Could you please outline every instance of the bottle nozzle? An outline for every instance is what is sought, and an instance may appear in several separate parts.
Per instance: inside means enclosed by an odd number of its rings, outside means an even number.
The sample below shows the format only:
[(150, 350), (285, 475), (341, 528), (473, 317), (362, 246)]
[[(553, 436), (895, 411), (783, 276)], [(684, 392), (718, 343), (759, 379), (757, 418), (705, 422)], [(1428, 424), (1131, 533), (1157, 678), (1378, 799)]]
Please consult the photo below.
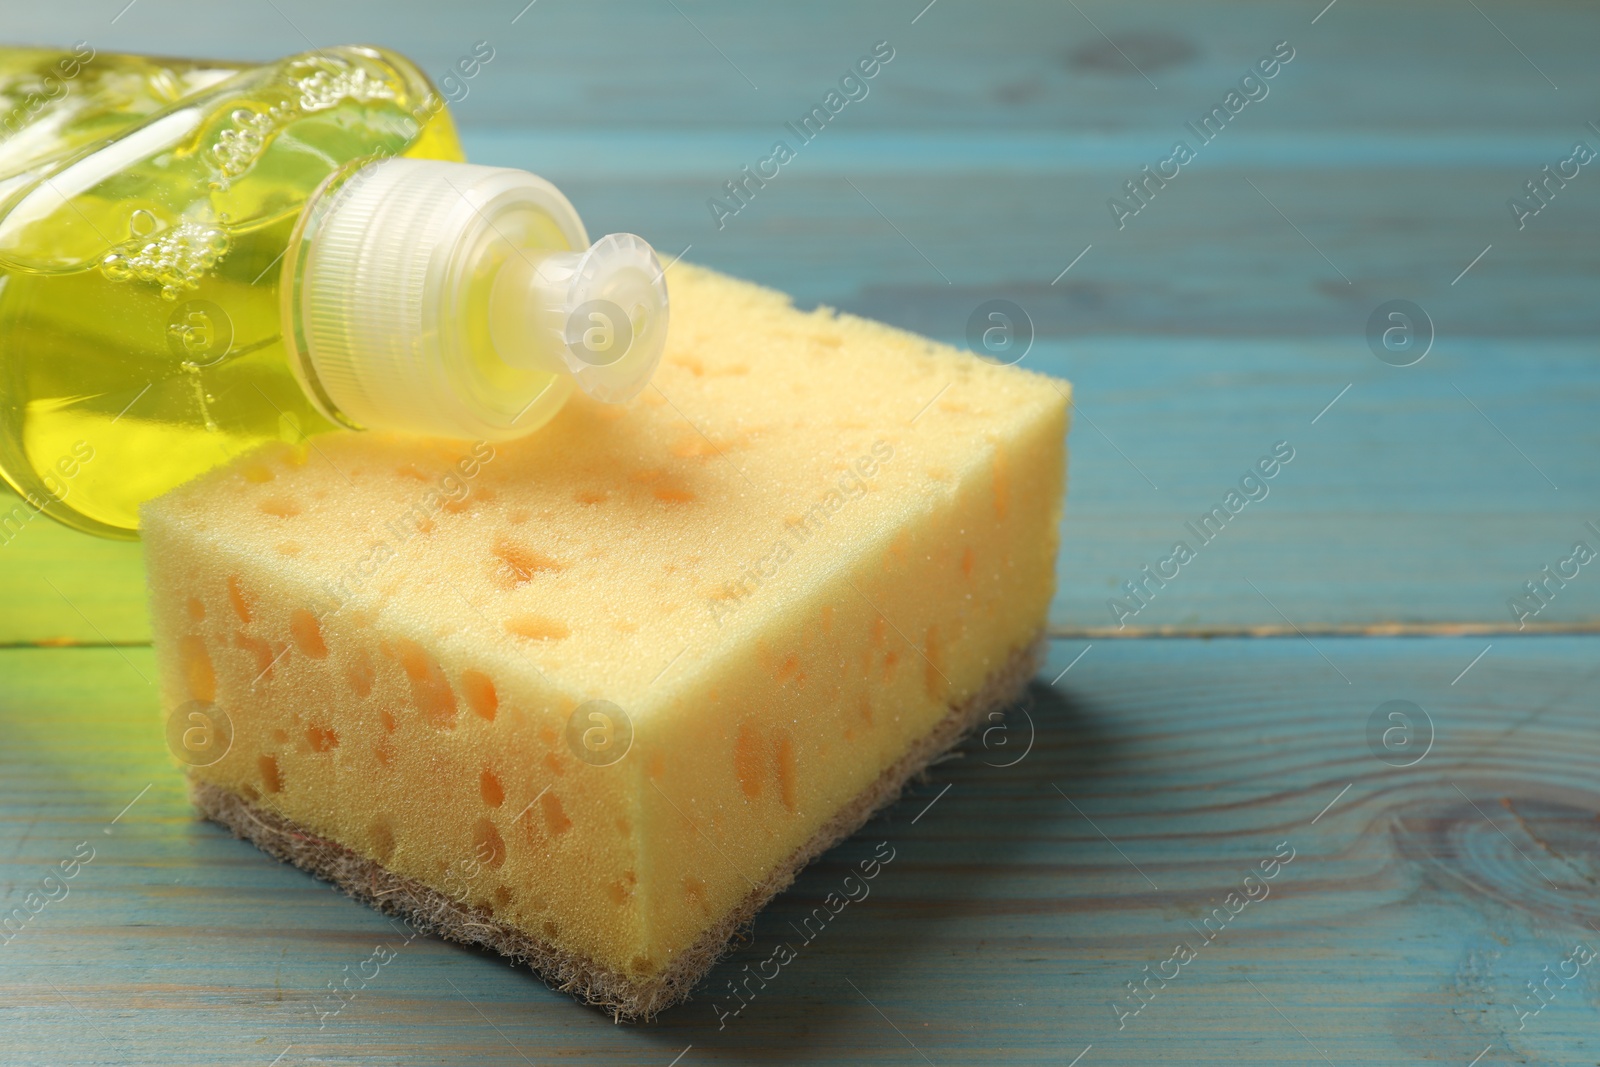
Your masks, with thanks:
[(650, 380), (665, 344), (669, 305), (663, 270), (649, 243), (632, 234), (610, 234), (582, 252), (529, 252), (505, 262), (491, 297), (491, 333), (499, 356), (513, 365), (569, 373), (585, 393), (605, 403), (622, 403), (637, 395)]
[(669, 297), (662, 267), (648, 243), (632, 234), (612, 234), (591, 245), (576, 211), (553, 185), (527, 172), (436, 160), (391, 159), (361, 167), (343, 184), (328, 189), (305, 214), (285, 260), (284, 306), (294, 368), (308, 394), (329, 416), (352, 426), (501, 441), (522, 436), (550, 419), (575, 387), (603, 402), (620, 403), (635, 397), (649, 381), (666, 343)]

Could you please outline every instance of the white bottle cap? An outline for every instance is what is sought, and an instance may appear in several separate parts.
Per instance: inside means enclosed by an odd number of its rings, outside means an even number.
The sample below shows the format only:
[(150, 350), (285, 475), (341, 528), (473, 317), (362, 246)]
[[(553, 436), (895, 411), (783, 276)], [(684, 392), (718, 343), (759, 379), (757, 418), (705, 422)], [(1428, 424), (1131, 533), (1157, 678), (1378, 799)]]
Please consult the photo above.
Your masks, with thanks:
[(624, 402), (645, 388), (659, 360), (667, 334), (668, 299), (663, 270), (647, 242), (630, 234), (609, 235), (591, 247), (575, 209), (552, 184), (524, 171), (441, 161), (394, 158), (363, 167), (312, 205), (286, 256), (283, 292), (294, 366), (308, 395), (331, 416), (358, 427), (498, 441), (522, 436), (547, 421), (576, 386), (602, 402)]

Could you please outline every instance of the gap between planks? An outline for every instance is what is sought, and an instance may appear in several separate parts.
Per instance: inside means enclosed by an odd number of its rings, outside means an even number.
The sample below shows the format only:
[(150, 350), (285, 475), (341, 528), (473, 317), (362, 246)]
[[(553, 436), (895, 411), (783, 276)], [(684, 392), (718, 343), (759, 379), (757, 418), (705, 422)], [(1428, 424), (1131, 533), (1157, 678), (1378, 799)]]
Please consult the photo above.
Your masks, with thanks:
[(1053, 625), (1047, 626), (1046, 635), (1051, 639), (1129, 639), (1292, 638), (1316, 636), (1348, 637), (1473, 636), (1525, 636), (1600, 633), (1600, 619), (1587, 621), (1531, 623), (1520, 627), (1512, 623), (1443, 622), (1413, 623), (1388, 622), (1344, 624), (1179, 626), (1117, 627), (1078, 627)]
[[(1530, 623), (1522, 627), (1509, 623), (1468, 623), (1460, 622), (1329, 624), (1308, 624), (1297, 627), (1280, 625), (1168, 626), (1132, 627), (1077, 627), (1051, 624), (1046, 629), (1046, 636), (1053, 640), (1090, 639), (1172, 639), (1333, 637), (1490, 636), (1528, 636), (1600, 633), (1600, 619), (1591, 621)], [(0, 651), (23, 649), (112, 649), (153, 647), (151, 640), (123, 641), (83, 641), (67, 638), (46, 638), (24, 641), (0, 642)]]

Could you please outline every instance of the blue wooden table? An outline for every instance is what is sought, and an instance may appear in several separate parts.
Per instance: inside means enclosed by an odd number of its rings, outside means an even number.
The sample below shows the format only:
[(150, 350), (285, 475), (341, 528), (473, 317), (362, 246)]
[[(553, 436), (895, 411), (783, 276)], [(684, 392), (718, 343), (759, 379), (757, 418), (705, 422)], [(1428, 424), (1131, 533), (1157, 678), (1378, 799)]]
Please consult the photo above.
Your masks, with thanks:
[[(564, 188), (594, 231), (636, 230), (664, 252), (962, 344), (975, 308), (997, 298), (1022, 308), (1035, 337), (1023, 364), (1073, 379), (1078, 404), (1050, 660), (1022, 708), (802, 876), (691, 1001), (648, 1027), (616, 1027), (495, 958), (419, 937), (194, 817), (160, 739), (137, 546), (94, 541), (38, 520), (0, 544), (0, 912), (45, 899), (25, 925), (0, 936), (0, 1064), (632, 1063), (1224, 1064), (1595, 1063), (1600, 1057), (1600, 564), (1572, 564), (1575, 541), (1600, 550), (1599, 171), (1539, 185), (1582, 141), (1600, 151), (1600, 9), (1502, 0), (998, 4), (953, 0), (766, 6), (671, 1), (209, 5), (179, 0), (98, 1), (8, 10), (3, 34), (12, 43), (89, 41), (98, 49), (264, 58), (351, 40), (388, 43), (440, 74), (481, 40), (495, 51), (456, 109), (472, 159), (536, 169)], [(713, 996), (883, 840), (896, 850), (882, 877), (755, 1000), (720, 1027)], [(724, 189), (882, 40), (894, 58), (778, 175), (740, 205)], [(1125, 591), (1281, 441), (1295, 458), (1164, 586), (1136, 600)], [(398, 953), (340, 1013), (323, 1017), (329, 989), (383, 944)], [(1421, 308), (1415, 348), (1394, 352), (1380, 338), (1392, 300)]]

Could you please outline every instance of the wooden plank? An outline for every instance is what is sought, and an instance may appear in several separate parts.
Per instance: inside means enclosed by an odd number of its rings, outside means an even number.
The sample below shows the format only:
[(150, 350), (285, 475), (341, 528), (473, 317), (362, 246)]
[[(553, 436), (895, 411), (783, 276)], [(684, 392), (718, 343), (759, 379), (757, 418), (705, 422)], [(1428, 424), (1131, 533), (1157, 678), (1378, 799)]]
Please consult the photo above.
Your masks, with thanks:
[(873, 128), (1027, 128), (1072, 132), (1172, 126), (1220, 97), (1275, 42), (1288, 39), (1298, 54), (1253, 121), (1279, 131), (1299, 131), (1306, 123), (1277, 104), (1297, 92), (1317, 125), (1363, 126), (1407, 133), (1424, 128), (1519, 130), (1561, 114), (1581, 122), (1600, 82), (1587, 48), (1600, 30), (1600, 12), (1577, 3), (1483, 4), (1486, 17), (1451, 0), (1420, 0), (1400, 6), (1341, 2), (1312, 24), (1323, 3), (1285, 5), (1253, 0), (1217, 0), (1204, 4), (1093, 1), (1074, 8), (1039, 0), (992, 6), (906, 0), (871, 6), (831, 0), (789, 8), (689, 2), (633, 0), (608, 4), (602, 16), (582, 5), (510, 3), (444, 7), (421, 0), (362, 0), (334, 5), (292, 0), (219, 14), (200, 0), (147, 0), (115, 21), (69, 8), (36, 4), (11, 13), (6, 36), (15, 41), (61, 42), (91, 37), (96, 48), (266, 58), (326, 45), (376, 40), (414, 55), (430, 71), (440, 75), (479, 39), (490, 41), (497, 54), (460, 106), (473, 124), (524, 127), (652, 126), (685, 129), (775, 124), (815, 102), (875, 40), (891, 40), (897, 55), (861, 111)]
[[(1595, 465), (1597, 381), (1589, 345), (1575, 341), (1456, 341), (1418, 366), (1397, 371), (1346, 342), (1090, 338), (1076, 343), (1040, 342), (1025, 364), (1073, 379), (1081, 414), (1072, 437), (1071, 480), (1052, 619), (1058, 627), (1332, 626), (1471, 622), (1515, 627), (1512, 598), (1522, 600), (1531, 624), (1591, 623), (1600, 618), (1600, 584), (1584, 568), (1570, 581), (1545, 585), (1546, 605), (1525, 598), (1524, 585), (1568, 557), (1578, 539), (1600, 548), (1600, 483)], [(146, 640), (143, 579), (136, 545), (97, 541), (38, 519), (0, 550), (0, 640)], [(1288, 441), (1295, 457), (1214, 541), (1202, 544), (1194, 527), (1278, 441)], [(1198, 552), (1164, 588), (1148, 582), (1141, 568), (1159, 566), (1180, 539)], [(1145, 581), (1142, 607), (1119, 587)]]
[[(1576, 941), (1600, 948), (1594, 891), (1600, 750), (1590, 708), (1598, 638), (1541, 637), (1485, 639), (1058, 641), (1029, 706), (819, 863), (758, 920), (749, 942), (720, 966), (695, 999), (650, 1027), (618, 1027), (491, 957), (420, 937), (409, 943), (383, 918), (193, 817), (161, 742), (147, 650), (0, 650), (0, 858), (0, 913), (14, 910), (78, 849), (95, 856), (0, 949), (6, 1063), (55, 1062), (69, 1042), (81, 1062), (165, 1063), (306, 1064), (376, 1056), (393, 1063), (663, 1063), (749, 1062), (1066, 1063), (1092, 1043), (1086, 1064), (1356, 1062), (1468, 1061), (1593, 1063), (1596, 1031), (1590, 968), (1536, 1000), (1524, 984), (1560, 971)], [(896, 854), (868, 890), (806, 944), (793, 930), (883, 840)], [(401, 951), (342, 1012), (319, 1023), (321, 997), (381, 942)], [(798, 955), (734, 1017), (727, 985), (757, 971), (783, 941)], [(1402, 768), (1426, 745), (1421, 716), (1384, 746), (1373, 712), (1396, 698), (1424, 708), (1433, 739), (1420, 763)], [(1138, 1013), (1124, 985), (1162, 967), (1180, 942), (1195, 952)], [(1268, 860), (1267, 897), (1216, 917), (1226, 897)]]
[[(167, 26), (185, 25), (189, 51), (270, 56), (316, 42), (366, 38), (381, 23), (385, 40), (442, 70), (458, 36), (490, 35), (498, 51), (458, 108), (475, 159), (538, 169), (563, 184), (596, 230), (640, 229), (662, 248), (797, 294), (961, 343), (969, 316), (983, 300), (1009, 298), (1029, 313), (1040, 339), (1030, 364), (1075, 379), (1081, 408), (1055, 624), (1080, 629), (1113, 621), (1107, 599), (1175, 541), (1273, 441), (1312, 442), (1272, 496), (1131, 620), (1142, 627), (1514, 622), (1507, 603), (1543, 566), (1560, 561), (1596, 514), (1593, 406), (1600, 390), (1587, 347), (1599, 328), (1586, 235), (1600, 223), (1600, 200), (1581, 182), (1518, 232), (1503, 199), (1584, 130), (1583, 90), (1599, 77), (1577, 44), (1600, 13), (1575, 9), (1519, 10), (1514, 38), (1568, 90), (1558, 95), (1481, 19), (1442, 3), (1382, 12), (1344, 4), (1310, 27), (1254, 2), (1206, 5), (1129, 5), (1097, 16), (1163, 86), (1156, 93), (1075, 13), (1037, 3), (982, 11), (945, 3), (916, 20), (838, 3), (742, 19), (711, 8), (626, 4), (607, 23), (605, 65), (562, 43), (591, 37), (581, 9), (550, 6), (475, 21), (421, 4), (319, 8), (292, 2), (223, 25), (183, 3), (154, 20), (137, 10), (98, 31), (97, 48), (167, 49)], [(0, 642), (146, 640), (137, 548), (97, 543), (36, 521), (0, 549)], [(847, 44), (883, 33), (903, 43), (873, 89), (720, 231), (704, 203), (833, 80)], [(1274, 88), (1121, 231), (1114, 228), (1104, 202), (1278, 34), (1304, 43)], [(1437, 351), (1403, 371), (1376, 362), (1362, 337), (1372, 309), (1397, 296), (1421, 302), (1439, 326)], [(1600, 583), (1563, 587), (1534, 621), (1568, 624), (1600, 620)], [(67, 40), (88, 32), (70, 12), (39, 8), (19, 13), (16, 39)], [(750, 91), (684, 16), (767, 83)], [(1352, 391), (1314, 428), (1308, 420), (1347, 384)], [(1455, 275), (1488, 244), (1496, 247), (1459, 282)], [(1403, 41), (1430, 42), (1401, 65)], [(1051, 282), (1089, 244), (1070, 274)]]
[[(1363, 336), (1367, 306), (1294, 273), (1315, 255), (1251, 199), (1224, 200), (1207, 186), (1181, 247), (1220, 248), (1205, 233), (1215, 227), (1258, 236), (1224, 248), (1243, 286), (1189, 258), (1145, 258), (1116, 247), (1078, 263), (1062, 296), (1046, 282), (1045, 248), (1035, 243), (1035, 280), (1019, 282), (1006, 258), (1021, 247), (971, 241), (971, 256), (943, 243), (939, 227), (986, 178), (908, 178), (923, 195), (881, 203), (922, 205), (898, 223), (962, 284), (948, 287), (849, 187), (811, 178), (774, 192), (773, 216), (755, 216), (690, 252), (721, 268), (964, 344), (965, 321), (984, 299), (1012, 299), (1032, 317), (1040, 337), (1024, 364), (1074, 380), (1079, 406), (1055, 623), (1075, 629), (1117, 622), (1106, 601), (1189, 536), (1183, 525), (1218, 504), (1244, 471), (1281, 439), (1299, 450), (1268, 500), (1251, 508), (1176, 582), (1130, 620), (1140, 626), (1296, 625), (1477, 622), (1515, 625), (1509, 602), (1582, 539), (1600, 547), (1586, 523), (1600, 521), (1594, 453), (1600, 437), (1592, 416), (1600, 391), (1585, 321), (1595, 304), (1568, 291), (1580, 278), (1577, 241), (1512, 247), (1504, 261), (1479, 264), (1486, 288), (1458, 298), (1441, 269), (1451, 216), (1435, 215), (1432, 289), (1369, 286), (1368, 299), (1405, 291), (1431, 307), (1441, 327), (1435, 350), (1414, 367), (1394, 368), (1373, 357)], [(0, 549), (0, 593), (14, 609), (0, 612), (0, 640), (144, 640), (143, 583), (135, 546), (101, 544), (35, 520)], [(600, 229), (629, 224), (629, 206), (665, 214), (672, 191), (643, 183), (577, 181), (569, 186)], [(1541, 286), (1565, 298), (1568, 310), (1548, 316), (1545, 334), (1512, 339), (1490, 332), (1511, 314), (1473, 312), (1479, 291), (1542, 308)], [(1532, 617), (1539, 623), (1591, 623), (1600, 618), (1600, 584), (1579, 576)], [(1008, 224), (992, 206), (980, 223), (1029, 235), (1048, 228), (1019, 209)], [(1170, 335), (1111, 333), (1111, 323), (1152, 324)], [(1330, 177), (1312, 191), (1358, 202)], [(1274, 286), (1291, 311), (1278, 313), (1257, 290)], [(1192, 307), (1192, 331), (1181, 335), (1181, 306)], [(1167, 264), (1140, 282), (1138, 263)], [(1461, 332), (1445, 330), (1455, 314), (1469, 318)], [(693, 208), (690, 191), (680, 183), (677, 203)], [(705, 237), (686, 223), (677, 238)], [(1287, 333), (1297, 313), (1305, 332)]]
[[(31, 519), (0, 546), (0, 645), (127, 642), (147, 642), (149, 638), (141, 547), (137, 543), (103, 540), (68, 529), (41, 515)], [(22, 508), (25, 515), (32, 511), (13, 494), (0, 488), (0, 515)]]
[[(720, 231), (704, 202), (833, 79), (845, 45), (889, 32), (889, 15), (836, 4), (748, 19), (697, 6), (683, 12), (768, 84), (752, 92), (668, 4), (624, 4), (606, 28), (609, 64), (595, 64), (561, 42), (588, 38), (580, 8), (536, 7), (495, 32), (498, 51), (459, 108), (474, 158), (544, 171), (572, 195), (594, 230), (640, 229), (662, 248), (787, 291), (964, 344), (968, 317), (986, 299), (1011, 299), (1029, 314), (1039, 338), (1028, 364), (1075, 379), (1080, 409), (1055, 624), (1075, 630), (1114, 622), (1107, 599), (1151, 564), (1275, 441), (1307, 442), (1295, 467), (1130, 624), (1157, 627), (1515, 623), (1507, 602), (1599, 519), (1593, 463), (1600, 381), (1588, 356), (1599, 322), (1587, 236), (1600, 222), (1600, 200), (1579, 181), (1518, 232), (1503, 200), (1584, 129), (1583, 91), (1597, 75), (1576, 44), (1600, 14), (1578, 9), (1519, 10), (1514, 38), (1568, 90), (1558, 95), (1480, 18), (1448, 4), (1417, 4), (1397, 12), (1342, 5), (1303, 31), (1274, 9), (1243, 2), (1205, 6), (1128, 5), (1096, 16), (1160, 77), (1160, 93), (1118, 63), (1077, 15), (1037, 4), (982, 11), (942, 3), (916, 22), (876, 86)], [(0, 642), (147, 640), (136, 547), (96, 543), (36, 520), (0, 549)], [(295, 25), (322, 42), (371, 36), (378, 8), (358, 3), (327, 11), (294, 2), (222, 25), (182, 3), (149, 22), (137, 8), (96, 37), (97, 47), (168, 49), (167, 25), (187, 26), (189, 50), (270, 55), (302, 47)], [(1120, 231), (1104, 202), (1278, 33), (1305, 42), (1273, 89)], [(1397, 296), (1420, 302), (1438, 325), (1437, 347), (1418, 367), (1394, 369), (1371, 357), (1363, 332), (1374, 308)], [(384, 38), (438, 70), (458, 37), (493, 30), (423, 4), (383, 9)], [(1581, 579), (1556, 591), (1534, 622), (1582, 625), (1600, 620), (1600, 583)], [(89, 32), (64, 10), (19, 12), (17, 39), (64, 40)], [(1428, 40), (1408, 66), (1394, 62), (1404, 40)], [(1309, 420), (1348, 384), (1352, 390), (1314, 427)], [(1458, 281), (1458, 273), (1488, 244), (1494, 249)]]

